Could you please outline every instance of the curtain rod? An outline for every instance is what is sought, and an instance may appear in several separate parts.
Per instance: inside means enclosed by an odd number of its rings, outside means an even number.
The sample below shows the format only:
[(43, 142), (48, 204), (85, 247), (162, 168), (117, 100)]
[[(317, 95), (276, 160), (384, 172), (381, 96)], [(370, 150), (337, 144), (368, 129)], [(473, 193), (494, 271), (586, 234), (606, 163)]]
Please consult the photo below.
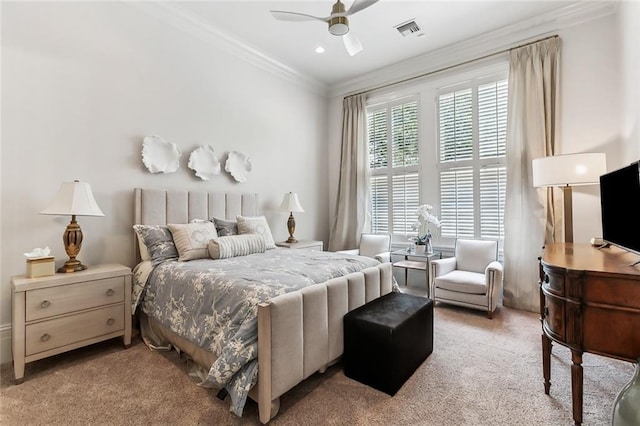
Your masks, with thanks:
[(365, 91), (359, 92), (348, 96), (354, 96), (368, 93), (412, 81), (438, 73), (479, 61), (508, 52), (512, 50), (516, 49), (554, 38), (558, 38), (558, 34), (546, 37), (509, 48), (464, 61), (460, 63), (448, 66), (435, 70), (394, 82), (385, 84)]

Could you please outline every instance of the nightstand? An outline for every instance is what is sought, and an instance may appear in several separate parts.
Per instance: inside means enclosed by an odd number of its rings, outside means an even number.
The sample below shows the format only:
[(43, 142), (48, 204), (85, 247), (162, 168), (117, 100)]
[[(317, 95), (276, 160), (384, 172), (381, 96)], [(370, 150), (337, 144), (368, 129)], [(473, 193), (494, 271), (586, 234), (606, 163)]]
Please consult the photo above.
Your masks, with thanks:
[(89, 266), (87, 270), (71, 273), (57, 273), (52, 276), (33, 278), (22, 276), (12, 277), (12, 345), (15, 381), (17, 385), (23, 381), (25, 363), (34, 361), (111, 338), (123, 336), (125, 348), (131, 344), (131, 268), (116, 264)]
[(285, 241), (281, 242), (277, 242), (276, 245), (278, 247), (294, 249), (300, 249), (322, 251), (323, 249), (323, 241), (307, 240), (300, 240), (295, 243), (288, 243)]

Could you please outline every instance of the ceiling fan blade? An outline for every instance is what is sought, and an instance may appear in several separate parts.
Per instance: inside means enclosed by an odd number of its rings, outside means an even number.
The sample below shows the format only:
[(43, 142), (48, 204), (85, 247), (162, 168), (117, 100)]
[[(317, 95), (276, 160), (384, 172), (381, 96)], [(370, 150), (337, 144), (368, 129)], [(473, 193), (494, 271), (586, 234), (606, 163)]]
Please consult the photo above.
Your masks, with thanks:
[(359, 40), (349, 32), (342, 36), (342, 37), (345, 48), (350, 56), (354, 56), (363, 50), (363, 46)]
[(351, 6), (344, 16), (347, 16), (352, 15), (374, 4), (380, 0), (354, 0), (353, 4)]
[(328, 22), (329, 18), (323, 18), (301, 13), (284, 11), (274, 11), (270, 11), (270, 12), (274, 18), (279, 20), (286, 21), (296, 22), (317, 20), (324, 22)]

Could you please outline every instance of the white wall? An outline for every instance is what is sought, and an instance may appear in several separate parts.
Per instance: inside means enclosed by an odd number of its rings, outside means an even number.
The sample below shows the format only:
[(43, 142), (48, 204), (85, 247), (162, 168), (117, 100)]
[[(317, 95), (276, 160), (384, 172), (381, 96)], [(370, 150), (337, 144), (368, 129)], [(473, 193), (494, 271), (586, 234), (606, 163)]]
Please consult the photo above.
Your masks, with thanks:
[[(621, 50), (615, 14), (564, 30), (559, 32), (562, 42), (561, 52), (559, 149), (558, 153), (562, 154), (580, 152), (605, 152), (608, 170), (613, 170), (621, 164), (624, 150), (622, 133), (624, 108), (622, 100), (621, 75)], [(600, 206), (599, 185), (573, 187), (574, 241), (578, 243), (586, 243), (593, 237), (602, 236)]]
[[(559, 153), (565, 153), (589, 151), (606, 153), (610, 170), (620, 165), (624, 155), (623, 121), (621, 117), (624, 112), (621, 82), (621, 61), (627, 61), (628, 51), (621, 51), (621, 37), (635, 49), (638, 44), (637, 38), (632, 42), (625, 40), (638, 32), (632, 25), (621, 36), (618, 31), (616, 14), (610, 14), (563, 28), (551, 28), (547, 25), (538, 38), (551, 34), (559, 34), (562, 43), (561, 66)], [(574, 242), (588, 242), (591, 237), (601, 235), (599, 191), (597, 186), (574, 188)], [(339, 94), (329, 100), (329, 170), (330, 182), (329, 189), (330, 221), (333, 217), (339, 170), (342, 97), (346, 94)], [(490, 41), (484, 44), (483, 49), (468, 53), (470, 57), (480, 57), (507, 44), (515, 46), (520, 44), (511, 33), (501, 38), (486, 37)], [(629, 81), (637, 86), (637, 59), (636, 65), (627, 67)], [(359, 92), (358, 87), (349, 87), (349, 93)], [(527, 36), (526, 40), (532, 39), (532, 31), (528, 30)], [(637, 142), (637, 123), (635, 141), (628, 142), (629, 146)], [(402, 80), (403, 75), (395, 75), (395, 81)], [(431, 192), (428, 187), (423, 193)], [(636, 109), (635, 118), (638, 123)], [(422, 63), (428, 64), (428, 59)]]
[[(35, 247), (50, 246), (58, 266), (67, 258), (60, 238), (70, 218), (38, 215), (45, 208), (62, 182), (77, 179), (89, 182), (105, 217), (78, 217), (85, 238), (79, 258), (87, 265), (113, 261), (133, 266), (132, 220), (133, 216), (132, 188), (140, 186), (235, 192), (260, 192), (263, 212), (267, 215), (276, 240), (285, 240), (287, 213), (275, 212), (287, 190), (297, 192), (306, 212), (297, 214), (297, 238), (328, 240), (327, 185), (324, 177), (327, 169), (326, 126), (327, 101), (324, 97), (247, 63), (229, 51), (182, 32), (130, 4), (118, 2), (2, 3), (2, 77), (1, 240), (0, 331), (4, 331), (2, 358), (6, 361), (10, 311), (10, 276), (25, 273), (24, 252)], [(246, 184), (237, 183), (224, 173), (208, 182), (197, 179), (187, 167), (189, 153), (200, 144), (211, 144), (221, 157), (233, 148), (250, 156), (254, 167)], [(150, 174), (142, 164), (140, 155), (143, 136), (156, 134), (176, 143), (184, 151), (178, 172), (166, 175)]]
[(640, 159), (640, 39), (640, 2), (634, 1), (626, 1), (619, 3), (617, 11), (618, 27), (620, 32), (621, 46), (622, 93), (624, 110), (623, 114), (624, 122), (622, 137), (626, 147), (625, 161), (620, 166)]

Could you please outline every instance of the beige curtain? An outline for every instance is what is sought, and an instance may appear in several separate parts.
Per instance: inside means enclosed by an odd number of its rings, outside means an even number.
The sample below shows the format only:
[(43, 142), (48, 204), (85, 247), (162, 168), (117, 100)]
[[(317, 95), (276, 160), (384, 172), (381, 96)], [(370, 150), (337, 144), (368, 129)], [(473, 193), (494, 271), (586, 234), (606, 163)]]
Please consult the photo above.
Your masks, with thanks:
[(361, 232), (368, 231), (370, 226), (369, 213), (370, 196), (369, 191), (369, 181), (368, 144), (366, 134), (366, 95), (362, 94), (345, 98), (343, 102), (343, 124), (339, 182), (336, 208), (329, 238), (329, 251), (357, 248)]
[(507, 133), (507, 179), (505, 213), (504, 270), (504, 306), (539, 312), (538, 264), (537, 259), (541, 254), (544, 243), (554, 241), (554, 233), (557, 226), (555, 201), (552, 190), (533, 188), (531, 165), (533, 159), (554, 154), (556, 143), (556, 124), (558, 89), (558, 69), (560, 40), (557, 36), (510, 51), (509, 98)]

